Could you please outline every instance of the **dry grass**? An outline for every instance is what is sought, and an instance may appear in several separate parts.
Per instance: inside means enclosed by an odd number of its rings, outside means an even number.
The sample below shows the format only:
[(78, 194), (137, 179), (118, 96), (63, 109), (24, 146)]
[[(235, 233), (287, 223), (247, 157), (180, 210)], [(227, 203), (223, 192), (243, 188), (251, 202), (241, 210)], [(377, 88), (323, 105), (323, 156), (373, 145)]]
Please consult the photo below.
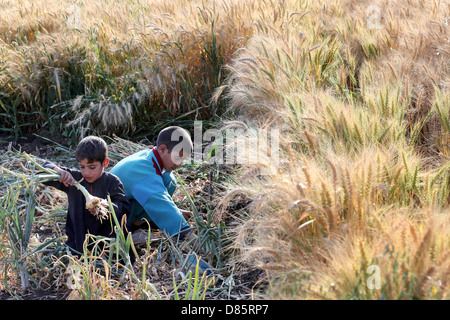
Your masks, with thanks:
[(17, 135), (46, 125), (52, 130), (64, 130), (71, 135), (83, 135), (87, 132), (95, 132), (99, 134), (111, 134), (119, 130), (130, 135), (141, 133), (143, 126), (159, 126), (161, 119), (172, 120), (175, 116), (186, 121), (196, 116), (207, 120), (223, 112), (221, 107), (211, 108), (208, 104), (211, 93), (224, 80), (222, 65), (230, 60), (231, 56), (245, 41), (252, 27), (245, 20), (245, 12), (251, 12), (253, 4), (230, 1), (221, 3), (194, 1), (126, 1), (118, 5), (106, 0), (85, 2), (64, 1), (50, 5), (44, 1), (25, 1), (1, 4), (4, 9), (0, 22), (0, 97), (5, 116), (3, 125)]
[[(316, 3), (302, 2), (305, 7), (299, 10), (298, 2), (283, 1), (264, 11), (267, 15), (256, 22), (258, 32), (238, 54), (229, 66), (230, 76), (215, 98), (225, 97), (246, 122), (254, 126), (278, 125), (283, 130), (280, 155), (280, 166), (277, 174), (242, 181), (229, 187), (231, 195), (237, 190), (254, 200), (249, 207), (250, 217), (235, 230), (235, 246), (242, 254), (242, 259), (270, 271), (271, 289), (269, 296), (276, 298), (377, 299), (448, 299), (450, 179), (448, 114), (443, 115), (441, 110), (449, 110), (449, 78), (448, 5), (439, 1), (426, 2), (396, 1), (352, 1)], [(380, 14), (379, 29), (369, 30), (367, 10), (371, 4), (378, 7)], [(369, 285), (373, 270), (370, 266), (378, 267), (381, 285), (373, 290)]]

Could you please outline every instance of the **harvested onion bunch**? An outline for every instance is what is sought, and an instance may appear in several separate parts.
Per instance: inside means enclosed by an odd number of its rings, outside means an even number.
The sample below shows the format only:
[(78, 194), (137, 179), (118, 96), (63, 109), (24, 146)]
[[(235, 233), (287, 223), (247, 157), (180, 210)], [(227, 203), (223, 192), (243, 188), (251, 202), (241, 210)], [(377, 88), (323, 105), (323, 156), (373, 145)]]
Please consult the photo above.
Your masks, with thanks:
[[(101, 222), (108, 219), (109, 215), (109, 205), (106, 199), (104, 199), (91, 195), (84, 186), (79, 183), (84, 179), (82, 179), (72, 185), (82, 192), (86, 199), (86, 208)], [(39, 180), (41, 182), (56, 180), (60, 180), (60, 174), (53, 170), (42, 166), (29, 156), (28, 154), (24, 153), (24, 156), (37, 167), (41, 170), (45, 172), (45, 174), (37, 174), (36, 176)]]
[(86, 199), (86, 208), (101, 222), (108, 219), (109, 215), (109, 205), (106, 200), (92, 195), (87, 191), (85, 187), (80, 184), (80, 183), (84, 178), (74, 184), (75, 187), (82, 192)]

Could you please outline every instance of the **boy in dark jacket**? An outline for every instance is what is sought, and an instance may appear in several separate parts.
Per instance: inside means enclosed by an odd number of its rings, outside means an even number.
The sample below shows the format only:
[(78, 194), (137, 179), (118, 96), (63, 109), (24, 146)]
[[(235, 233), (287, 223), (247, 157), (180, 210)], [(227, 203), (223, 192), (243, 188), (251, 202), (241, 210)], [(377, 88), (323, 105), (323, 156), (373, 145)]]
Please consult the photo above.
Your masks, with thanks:
[(116, 215), (119, 222), (122, 222), (122, 217), (128, 215), (130, 208), (129, 202), (124, 192), (122, 183), (118, 177), (110, 173), (104, 171), (109, 162), (107, 151), (107, 144), (103, 139), (93, 136), (88, 136), (80, 141), (75, 152), (75, 158), (79, 164), (79, 170), (59, 167), (47, 161), (43, 166), (53, 169), (61, 175), (59, 181), (46, 182), (45, 184), (56, 188), (65, 192), (68, 196), (68, 208), (66, 226), (67, 241), (66, 244), (77, 253), (83, 252), (83, 244), (87, 234), (109, 237), (114, 237), (112, 226), (115, 224), (110, 222), (110, 217), (105, 221), (101, 221), (90, 212), (86, 207), (86, 199), (82, 193), (73, 184), (77, 181), (86, 188), (91, 195), (104, 199), (109, 195)]

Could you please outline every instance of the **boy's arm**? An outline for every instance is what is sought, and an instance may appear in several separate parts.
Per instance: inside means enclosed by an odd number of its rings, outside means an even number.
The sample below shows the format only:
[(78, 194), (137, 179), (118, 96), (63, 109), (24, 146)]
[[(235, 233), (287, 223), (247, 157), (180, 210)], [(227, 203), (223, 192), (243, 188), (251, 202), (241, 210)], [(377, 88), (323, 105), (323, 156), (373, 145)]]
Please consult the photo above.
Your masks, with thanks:
[[(172, 197), (175, 191), (177, 186), (177, 182), (175, 177), (172, 172), (168, 172), (166, 171), (162, 174), (163, 182), (168, 192), (171, 197)], [(181, 213), (185, 219), (185, 220), (189, 220), (192, 216), (192, 214), (190, 211), (181, 209), (178, 208)]]
[(45, 185), (52, 186), (63, 191), (67, 191), (67, 190), (69, 186), (74, 184), (76, 180), (74, 178), (71, 173), (69, 169), (65, 168), (61, 168), (54, 164), (54, 163), (48, 161), (46, 162), (42, 165), (46, 168), (52, 169), (59, 173), (61, 177), (58, 181), (51, 181), (44, 183)]
[(166, 232), (171, 236), (175, 235), (184, 229), (190, 228), (188, 224), (180, 211), (167, 191), (161, 192), (163, 193), (157, 192), (152, 194), (149, 198), (144, 204), (143, 207), (150, 217), (155, 224), (162, 230)]
[(144, 179), (133, 187), (132, 192), (133, 196), (145, 210), (154, 223), (161, 229), (168, 233), (171, 236), (176, 234), (181, 230), (189, 227), (185, 219), (171, 197), (166, 188), (160, 176), (152, 175)]
[(119, 222), (120, 223), (123, 216), (128, 214), (130, 211), (130, 204), (124, 192), (122, 183), (117, 178), (109, 185), (108, 192), (109, 193), (112, 205), (113, 205), (114, 211)]
[(175, 192), (177, 185), (176, 179), (173, 174), (174, 173), (165, 171), (162, 175), (163, 182), (170, 196), (173, 196), (174, 191)]

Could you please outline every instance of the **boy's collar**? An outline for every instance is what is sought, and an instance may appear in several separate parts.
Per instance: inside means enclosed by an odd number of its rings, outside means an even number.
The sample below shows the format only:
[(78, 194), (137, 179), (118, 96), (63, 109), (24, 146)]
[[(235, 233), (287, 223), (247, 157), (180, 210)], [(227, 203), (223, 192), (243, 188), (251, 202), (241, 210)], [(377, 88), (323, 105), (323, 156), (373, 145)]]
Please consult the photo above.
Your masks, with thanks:
[(164, 167), (163, 162), (157, 150), (157, 149), (156, 145), (152, 150), (154, 155), (155, 155), (159, 167), (161, 172)]

